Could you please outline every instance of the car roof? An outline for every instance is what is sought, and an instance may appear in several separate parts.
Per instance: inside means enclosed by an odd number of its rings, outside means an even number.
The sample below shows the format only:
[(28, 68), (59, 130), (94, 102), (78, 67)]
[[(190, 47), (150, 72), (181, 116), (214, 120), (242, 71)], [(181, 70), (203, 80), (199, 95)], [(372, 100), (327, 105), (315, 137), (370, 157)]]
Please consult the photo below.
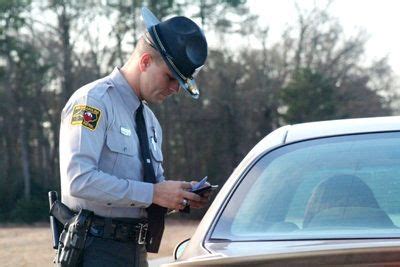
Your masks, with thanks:
[(263, 138), (249, 153), (244, 160), (246, 162), (263, 153), (276, 147), (290, 143), (311, 139), (333, 136), (353, 134), (366, 133), (381, 132), (396, 131), (400, 130), (400, 116), (389, 116), (387, 117), (377, 117), (365, 118), (347, 119), (323, 121), (303, 123), (283, 126), (275, 130)]
[(340, 135), (362, 133), (393, 131), (400, 130), (400, 116), (393, 116), (389, 117), (380, 117), (366, 118), (348, 119), (336, 120), (313, 122), (297, 124), (287, 127), (286, 137), (285, 138), (284, 143), (288, 143), (321, 137)]

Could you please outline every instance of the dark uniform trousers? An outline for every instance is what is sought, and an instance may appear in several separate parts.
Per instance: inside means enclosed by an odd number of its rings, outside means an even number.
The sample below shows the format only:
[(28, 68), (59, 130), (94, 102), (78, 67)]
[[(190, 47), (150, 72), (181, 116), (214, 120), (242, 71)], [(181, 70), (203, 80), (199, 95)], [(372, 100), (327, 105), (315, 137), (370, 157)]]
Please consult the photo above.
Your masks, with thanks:
[(113, 240), (96, 237), (89, 235), (87, 238), (83, 255), (80, 266), (85, 267), (123, 267), (127, 266), (131, 267), (135, 266), (136, 267), (148, 266), (147, 259), (147, 253), (144, 245), (140, 245), (135, 241), (122, 242)]

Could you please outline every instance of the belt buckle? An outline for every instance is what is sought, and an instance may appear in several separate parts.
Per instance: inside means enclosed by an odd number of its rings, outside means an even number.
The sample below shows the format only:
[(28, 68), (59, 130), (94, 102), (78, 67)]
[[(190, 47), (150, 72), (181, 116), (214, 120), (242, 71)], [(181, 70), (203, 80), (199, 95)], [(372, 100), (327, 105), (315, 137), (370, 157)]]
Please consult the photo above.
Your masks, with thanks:
[(148, 228), (148, 224), (146, 223), (139, 223), (138, 226), (139, 224), (139, 229), (138, 244), (141, 245), (145, 244), (146, 242), (146, 237)]

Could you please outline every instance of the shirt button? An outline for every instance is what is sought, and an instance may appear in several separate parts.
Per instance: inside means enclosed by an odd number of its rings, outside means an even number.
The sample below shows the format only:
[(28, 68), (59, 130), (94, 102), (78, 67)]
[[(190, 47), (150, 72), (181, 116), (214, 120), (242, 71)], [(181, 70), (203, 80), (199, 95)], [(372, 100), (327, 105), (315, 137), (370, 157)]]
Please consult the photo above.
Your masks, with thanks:
[(111, 203), (107, 203), (108, 206), (111, 206), (113, 204)]

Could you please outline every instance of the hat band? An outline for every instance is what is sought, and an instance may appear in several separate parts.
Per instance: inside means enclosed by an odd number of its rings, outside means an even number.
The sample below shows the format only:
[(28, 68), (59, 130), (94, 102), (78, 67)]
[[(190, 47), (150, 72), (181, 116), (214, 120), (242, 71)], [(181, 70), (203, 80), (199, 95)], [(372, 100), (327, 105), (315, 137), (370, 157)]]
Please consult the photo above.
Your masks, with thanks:
[(151, 41), (147, 35), (148, 32), (145, 32), (144, 34), (144, 38), (147, 43), (155, 50), (158, 52), (158, 50), (154, 43)]

